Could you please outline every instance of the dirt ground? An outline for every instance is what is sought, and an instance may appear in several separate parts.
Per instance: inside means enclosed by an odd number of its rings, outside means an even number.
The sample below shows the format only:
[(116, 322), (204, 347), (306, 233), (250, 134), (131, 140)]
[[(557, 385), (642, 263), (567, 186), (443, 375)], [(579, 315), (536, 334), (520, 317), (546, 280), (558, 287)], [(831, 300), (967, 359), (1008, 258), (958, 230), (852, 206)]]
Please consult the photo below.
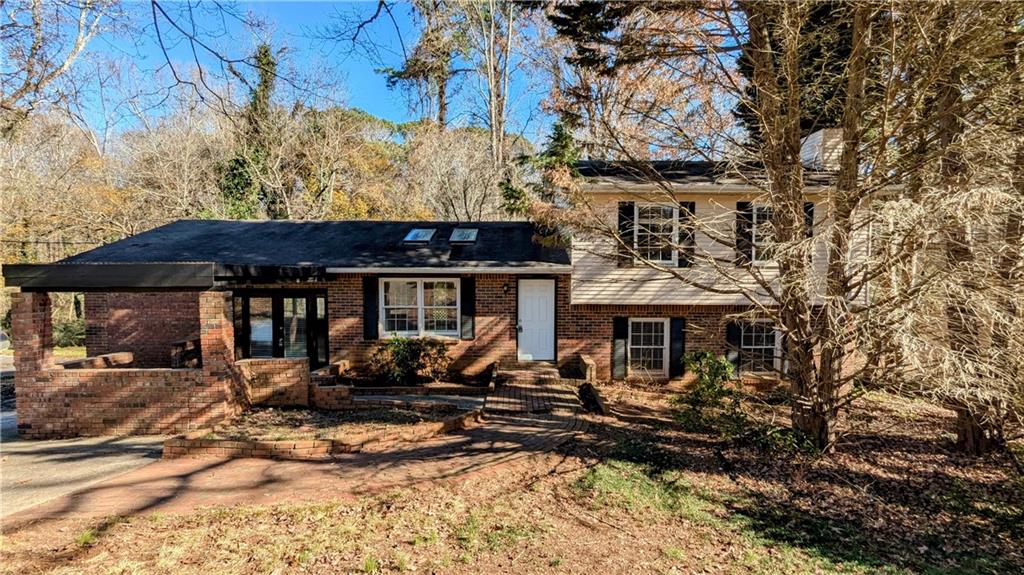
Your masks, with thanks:
[(209, 438), (245, 441), (265, 441), (318, 439), (355, 436), (360, 434), (410, 426), (418, 423), (440, 421), (459, 412), (455, 406), (438, 405), (433, 407), (418, 409), (390, 407), (337, 411), (325, 411), (305, 409), (289, 409), (259, 408), (248, 411), (223, 424), (217, 426)]
[(309, 504), (213, 508), (185, 514), (153, 514), (92, 520), (48, 520), (3, 533), (0, 573), (587, 573), (1015, 573), (1024, 571), (1024, 486), (1003, 454), (974, 459), (955, 455), (949, 436), (952, 414), (921, 403), (882, 395), (868, 396), (843, 421), (844, 436), (832, 456), (773, 454), (711, 435), (682, 432), (670, 394), (641, 389), (605, 388), (618, 417), (593, 417), (587, 434), (549, 454), (420, 488), (395, 490), (373, 497), (345, 497)]

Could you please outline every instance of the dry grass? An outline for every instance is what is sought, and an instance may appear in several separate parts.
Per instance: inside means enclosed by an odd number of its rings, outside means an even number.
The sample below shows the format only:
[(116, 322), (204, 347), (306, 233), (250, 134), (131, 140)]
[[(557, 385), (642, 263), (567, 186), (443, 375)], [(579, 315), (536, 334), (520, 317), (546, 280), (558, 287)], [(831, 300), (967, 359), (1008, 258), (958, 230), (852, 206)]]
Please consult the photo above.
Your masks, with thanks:
[(960, 459), (941, 436), (950, 415), (929, 406), (883, 396), (868, 398), (845, 423), (850, 432), (834, 456), (783, 458), (723, 443), (713, 436), (683, 433), (673, 422), (671, 404), (663, 394), (634, 391), (613, 395), (623, 419), (594, 418), (591, 436), (556, 453), (453, 483), (391, 492), (381, 496), (293, 505), (207, 509), (188, 514), (139, 516), (116, 521), (67, 520), (35, 525), (5, 536), (0, 562), (3, 573), (111, 574), (116, 573), (542, 573), (764, 573), (1011, 573), (1023, 569), (1024, 486), (1011, 474), (1004, 458)]

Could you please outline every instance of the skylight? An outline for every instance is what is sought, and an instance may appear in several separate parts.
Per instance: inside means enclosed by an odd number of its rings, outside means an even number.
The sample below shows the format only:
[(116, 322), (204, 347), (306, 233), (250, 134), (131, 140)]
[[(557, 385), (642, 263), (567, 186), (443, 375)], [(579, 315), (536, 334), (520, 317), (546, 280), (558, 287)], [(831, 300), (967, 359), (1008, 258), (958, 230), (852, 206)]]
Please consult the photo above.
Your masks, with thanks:
[(426, 243), (430, 241), (436, 230), (432, 228), (414, 228), (408, 232), (403, 241), (407, 243)]
[(478, 228), (454, 228), (450, 237), (450, 243), (472, 243), (476, 241), (478, 233)]

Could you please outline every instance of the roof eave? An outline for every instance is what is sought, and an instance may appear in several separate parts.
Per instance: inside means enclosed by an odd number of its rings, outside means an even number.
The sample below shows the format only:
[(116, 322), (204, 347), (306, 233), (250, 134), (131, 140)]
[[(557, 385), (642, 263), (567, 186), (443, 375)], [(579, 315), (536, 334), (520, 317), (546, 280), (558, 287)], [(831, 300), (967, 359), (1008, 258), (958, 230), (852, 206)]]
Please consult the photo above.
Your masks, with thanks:
[(198, 290), (209, 289), (215, 285), (215, 264), (207, 262), (186, 263), (67, 263), (45, 264), (4, 264), (3, 275), (6, 286), (19, 288), (23, 291), (103, 291), (133, 289), (160, 290)]

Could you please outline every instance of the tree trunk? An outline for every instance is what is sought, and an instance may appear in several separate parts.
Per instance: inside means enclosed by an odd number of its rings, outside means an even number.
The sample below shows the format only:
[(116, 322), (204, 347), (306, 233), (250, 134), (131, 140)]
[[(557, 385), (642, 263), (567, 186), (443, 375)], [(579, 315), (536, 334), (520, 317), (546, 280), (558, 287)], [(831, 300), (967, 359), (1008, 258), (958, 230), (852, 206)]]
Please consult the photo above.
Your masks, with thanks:
[(798, 431), (817, 448), (823, 451), (828, 451), (833, 447), (835, 439), (835, 429), (836, 411), (832, 408), (816, 402), (797, 401), (792, 408), (792, 418), (793, 428)]
[(451, 72), (447, 70), (444, 73), (440, 74), (437, 80), (437, 98), (438, 102), (437, 115), (437, 123), (441, 129), (446, 129), (447, 117), (448, 99), (447, 88), (448, 82)]
[(983, 455), (996, 449), (1000, 445), (998, 428), (990, 422), (980, 422), (972, 413), (970, 409), (960, 407), (955, 409), (957, 416), (957, 447), (961, 452), (971, 455)]

